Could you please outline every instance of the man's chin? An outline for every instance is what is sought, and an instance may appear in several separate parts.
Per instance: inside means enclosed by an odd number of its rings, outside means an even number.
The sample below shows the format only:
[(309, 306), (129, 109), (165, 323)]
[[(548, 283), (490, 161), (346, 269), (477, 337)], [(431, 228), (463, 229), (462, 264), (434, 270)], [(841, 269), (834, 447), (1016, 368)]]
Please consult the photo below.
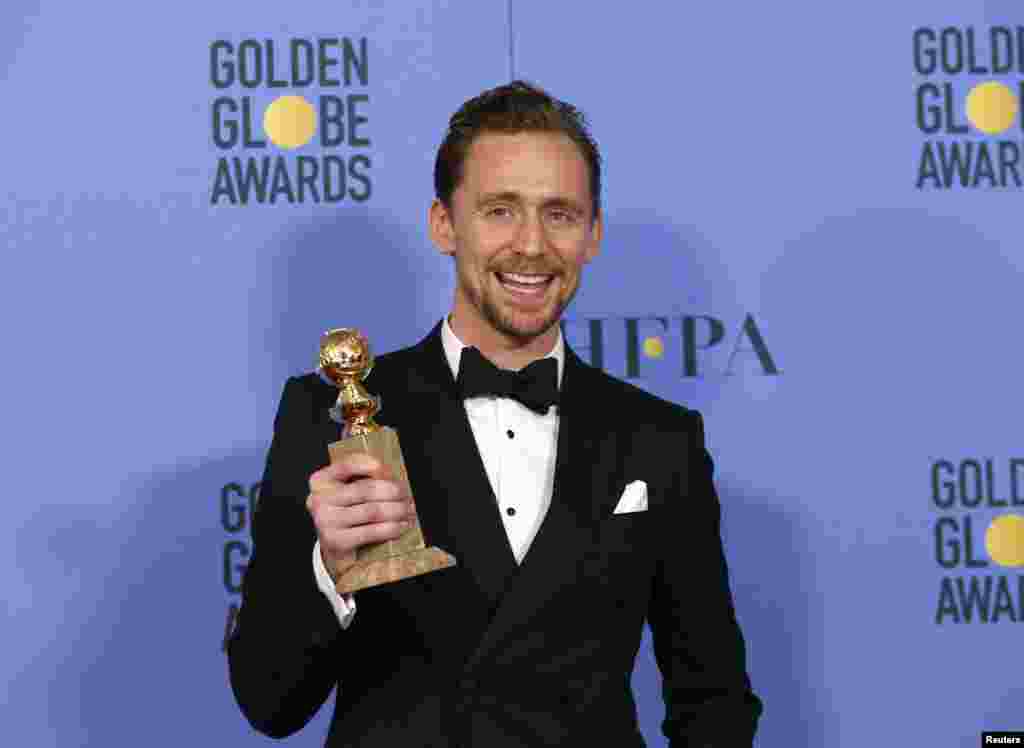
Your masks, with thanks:
[(525, 342), (532, 340), (548, 332), (558, 321), (560, 315), (547, 310), (544, 314), (524, 319), (522, 315), (516, 315), (500, 314), (491, 316), (491, 321), (496, 330), (506, 336)]

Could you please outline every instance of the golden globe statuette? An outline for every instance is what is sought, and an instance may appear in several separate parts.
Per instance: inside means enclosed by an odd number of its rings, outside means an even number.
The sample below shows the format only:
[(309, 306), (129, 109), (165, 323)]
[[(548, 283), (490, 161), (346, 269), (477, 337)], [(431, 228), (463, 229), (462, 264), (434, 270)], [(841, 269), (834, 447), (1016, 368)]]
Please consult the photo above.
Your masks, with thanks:
[[(354, 328), (338, 328), (327, 331), (321, 338), (318, 370), (321, 377), (338, 387), (340, 392), (336, 405), (331, 410), (332, 418), (345, 426), (343, 438), (329, 446), (331, 461), (336, 463), (342, 456), (355, 452), (369, 453), (388, 466), (393, 477), (409, 487), (408, 478), (396, 430), (373, 422), (373, 416), (381, 409), (380, 399), (369, 395), (361, 381), (372, 371), (373, 359), (367, 338)], [(417, 517), (412, 526), (396, 539), (360, 547), (329, 570), (339, 593), (344, 594), (456, 565), (454, 557), (439, 548), (425, 546), (421, 528)]]

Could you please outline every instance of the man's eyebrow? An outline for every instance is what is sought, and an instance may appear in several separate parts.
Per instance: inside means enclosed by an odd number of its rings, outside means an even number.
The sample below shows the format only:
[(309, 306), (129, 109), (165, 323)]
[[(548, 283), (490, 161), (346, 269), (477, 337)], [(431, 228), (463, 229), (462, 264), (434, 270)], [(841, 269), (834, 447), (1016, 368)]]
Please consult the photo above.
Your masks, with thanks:
[(483, 204), (491, 202), (520, 202), (521, 198), (517, 193), (509, 191), (504, 191), (502, 192), (486, 193), (479, 196), (478, 200), (478, 204)]
[(569, 198), (561, 197), (554, 197), (541, 203), (543, 206), (549, 208), (561, 208), (577, 213), (584, 213), (585, 210), (582, 204)]
[[(577, 213), (585, 213), (585, 209), (582, 204), (570, 198), (557, 196), (541, 200), (541, 206), (545, 208), (561, 208)], [(517, 193), (510, 191), (501, 191), (503, 192), (486, 193), (479, 196), (478, 201), (479, 205), (486, 204), (492, 202), (501, 202), (522, 203), (522, 197)]]

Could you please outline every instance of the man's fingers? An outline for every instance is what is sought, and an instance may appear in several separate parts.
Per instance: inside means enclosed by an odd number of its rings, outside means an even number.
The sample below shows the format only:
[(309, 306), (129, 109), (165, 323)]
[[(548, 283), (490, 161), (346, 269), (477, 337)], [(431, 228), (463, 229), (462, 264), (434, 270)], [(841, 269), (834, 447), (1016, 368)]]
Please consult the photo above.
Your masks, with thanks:
[(346, 483), (355, 478), (368, 478), (387, 479), (392, 477), (390, 469), (387, 465), (377, 458), (367, 453), (350, 453), (310, 475), (309, 484), (311, 491), (323, 490), (328, 486), (339, 483)]
[(415, 512), (410, 504), (394, 502), (373, 502), (346, 507), (324, 507), (313, 515), (313, 520), (322, 543), (326, 539), (336, 543), (346, 533), (351, 530), (381, 524), (391, 524), (415, 519)]
[(326, 545), (331, 553), (342, 554), (365, 545), (396, 539), (411, 527), (411, 521), (394, 521), (362, 525), (338, 531), (321, 540), (322, 545)]
[(355, 527), (369, 524), (393, 522), (413, 519), (414, 515), (411, 505), (407, 502), (370, 502), (351, 506), (341, 509), (342, 517), (338, 520), (349, 527)]
[(367, 502), (386, 502), (407, 503), (411, 502), (411, 497), (403, 484), (391, 480), (363, 479), (349, 484), (327, 484), (324, 489), (311, 492), (306, 503), (308, 511), (315, 512), (320, 506), (342, 507), (351, 506)]
[(396, 539), (411, 527), (415, 517), (415, 509), (407, 485), (392, 478), (389, 468), (377, 458), (362, 452), (348, 455), (309, 476), (310, 491), (306, 504), (314, 523), (321, 545), (329, 556), (337, 559), (364, 545)]

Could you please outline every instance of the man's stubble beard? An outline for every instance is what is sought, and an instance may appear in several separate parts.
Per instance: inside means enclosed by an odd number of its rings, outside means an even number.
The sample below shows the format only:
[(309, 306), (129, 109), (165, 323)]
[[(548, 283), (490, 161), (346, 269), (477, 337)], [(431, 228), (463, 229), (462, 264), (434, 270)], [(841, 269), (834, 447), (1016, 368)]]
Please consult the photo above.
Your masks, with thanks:
[(542, 320), (534, 329), (525, 330), (516, 326), (512, 317), (504, 315), (501, 308), (494, 298), (481, 288), (478, 293), (470, 284), (464, 284), (463, 292), (467, 299), (480, 311), (491, 327), (500, 333), (523, 342), (527, 342), (546, 333), (552, 326), (558, 323), (562, 315), (575, 296), (580, 285), (578, 277), (575, 287), (565, 300), (557, 299), (550, 315)]

